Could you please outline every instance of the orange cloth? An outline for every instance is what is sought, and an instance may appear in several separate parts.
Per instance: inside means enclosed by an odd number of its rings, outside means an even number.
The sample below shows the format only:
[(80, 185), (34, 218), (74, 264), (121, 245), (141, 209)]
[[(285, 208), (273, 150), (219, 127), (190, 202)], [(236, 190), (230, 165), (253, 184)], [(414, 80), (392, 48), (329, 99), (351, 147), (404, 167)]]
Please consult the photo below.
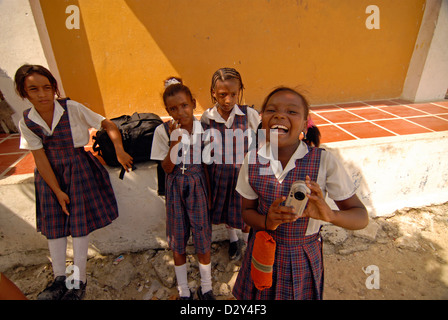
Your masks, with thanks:
[(276, 246), (275, 240), (265, 231), (260, 231), (256, 233), (256, 237), (254, 243), (252, 254), (251, 269), (251, 276), (256, 288), (259, 290), (263, 290), (272, 287), (272, 280), (273, 266), (275, 258), (275, 254)]
[(4, 274), (0, 273), (0, 300), (28, 300), (25, 296), (16, 285), (7, 278)]

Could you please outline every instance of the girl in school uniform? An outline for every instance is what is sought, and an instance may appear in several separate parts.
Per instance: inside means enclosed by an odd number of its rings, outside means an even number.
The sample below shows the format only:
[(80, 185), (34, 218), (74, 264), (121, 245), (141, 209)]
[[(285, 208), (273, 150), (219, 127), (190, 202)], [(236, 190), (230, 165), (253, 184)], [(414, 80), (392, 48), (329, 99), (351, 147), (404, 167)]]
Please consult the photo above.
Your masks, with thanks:
[[(117, 204), (107, 171), (95, 157), (83, 148), (89, 141), (89, 128), (106, 129), (115, 146), (118, 160), (127, 171), (132, 165), (132, 158), (123, 149), (120, 132), (113, 122), (93, 112), (77, 102), (66, 99), (56, 100), (55, 96), (60, 97), (57, 83), (50, 71), (39, 65), (24, 65), (16, 71), (15, 82), (17, 93), (32, 104), (31, 108), (25, 111), (19, 125), (21, 136), (20, 148), (31, 150), (35, 160), (36, 216), (37, 228), (48, 240), (55, 280), (37, 297), (42, 300), (75, 299), (83, 299), (86, 287), (86, 268), (88, 245), (88, 236), (90, 232), (108, 225), (118, 216)], [(79, 272), (79, 279), (75, 276), (75, 282), (70, 286), (66, 285), (66, 248), (68, 235), (73, 237), (74, 263)]]
[(201, 161), (203, 125), (193, 115), (196, 103), (189, 88), (183, 84), (181, 79), (173, 77), (165, 81), (165, 90), (163, 96), (164, 103), (167, 111), (173, 120), (164, 123), (156, 128), (151, 152), (152, 159), (161, 161), (162, 167), (166, 173), (166, 227), (168, 243), (173, 252), (179, 295), (181, 300), (193, 300), (193, 294), (188, 285), (187, 276), (186, 253), (187, 242), (192, 231), (195, 250), (198, 257), (201, 280), (201, 285), (197, 292), (199, 299), (204, 300), (215, 300), (212, 289), (211, 270), (211, 224), (209, 216), (208, 181), (207, 174)]
[[(245, 105), (241, 105), (244, 87), (240, 73), (232, 68), (221, 68), (212, 75), (211, 93), (212, 101), (215, 105), (204, 112), (200, 120), (209, 127), (210, 132), (217, 131), (221, 138), (213, 141), (222, 145), (213, 147), (213, 155), (209, 169), (211, 184), (211, 196), (212, 202), (211, 215), (213, 224), (226, 224), (228, 230), (230, 243), (229, 248), (230, 259), (238, 260), (241, 256), (241, 247), (237, 237), (236, 229), (241, 229), (243, 233), (243, 240), (247, 243), (249, 231), (248, 227), (244, 222), (241, 215), (241, 197), (235, 190), (238, 175), (243, 159), (249, 148), (248, 139), (244, 141), (244, 146), (239, 145), (242, 141), (237, 138), (243, 133), (247, 133), (248, 129), (256, 132), (260, 119), (257, 111)], [(226, 131), (237, 136), (236, 143), (231, 135), (226, 135)], [(240, 129), (241, 131), (234, 131)]]
[[(269, 93), (262, 107), (262, 128), (266, 130), (267, 142), (258, 151), (254, 150), (249, 152), (241, 169), (236, 190), (243, 196), (243, 217), (246, 223), (252, 227), (254, 232), (266, 231), (275, 240), (275, 257), (272, 267), (263, 270), (272, 273), (272, 282), (265, 288), (256, 285), (251, 274), (251, 268), (258, 268), (252, 254), (257, 233), (251, 237), (233, 292), (235, 297), (242, 300), (265, 299), (293, 300), (298, 299), (322, 299), (323, 291), (323, 270), (322, 245), (319, 233), (321, 225), (324, 221), (349, 229), (362, 229), (368, 224), (367, 211), (356, 195), (354, 185), (343, 167), (332, 154), (322, 149), (310, 146), (302, 141), (307, 134), (309, 106), (306, 100), (301, 94), (290, 88), (281, 87)], [(302, 216), (294, 215), (292, 207), (285, 207), (284, 203), (292, 184), (295, 180), (304, 180), (311, 192), (308, 198), (308, 204)], [(325, 201), (326, 194), (334, 200), (339, 210), (332, 211)], [(318, 145), (317, 141), (308, 136), (306, 140)]]

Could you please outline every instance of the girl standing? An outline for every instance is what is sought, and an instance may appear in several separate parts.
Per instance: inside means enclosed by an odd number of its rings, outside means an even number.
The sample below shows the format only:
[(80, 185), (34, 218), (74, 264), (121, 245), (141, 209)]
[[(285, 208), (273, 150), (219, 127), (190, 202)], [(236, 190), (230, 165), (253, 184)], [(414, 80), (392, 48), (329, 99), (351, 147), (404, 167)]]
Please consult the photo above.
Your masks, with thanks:
[[(268, 288), (258, 290), (251, 275), (251, 261), (256, 234), (251, 238), (237, 279), (233, 291), (234, 296), (238, 299), (279, 299), (283, 300), (304, 299), (322, 299), (323, 291), (323, 276), (322, 245), (319, 233), (322, 222), (326, 221), (348, 229), (362, 229), (368, 224), (367, 211), (356, 195), (354, 185), (345, 170), (332, 154), (322, 149), (311, 147), (299, 139), (306, 137), (309, 106), (305, 98), (293, 89), (281, 87), (270, 93), (262, 106), (262, 128), (266, 130), (267, 142), (257, 151), (250, 151), (241, 169), (236, 190), (243, 196), (243, 216), (246, 223), (252, 227), (255, 232), (265, 231), (276, 241), (275, 258), (272, 269), (272, 285)], [(286, 199), (292, 184), (295, 180), (305, 180), (311, 193), (308, 197), (308, 204), (302, 217), (295, 215), (290, 207), (285, 207), (283, 203)], [(327, 193), (335, 202), (340, 211), (332, 211), (324, 200)], [(317, 141), (308, 136), (308, 141)]]
[(212, 290), (211, 271), (211, 226), (208, 208), (208, 186), (206, 172), (201, 161), (203, 125), (194, 118), (193, 112), (196, 106), (196, 102), (187, 86), (183, 85), (180, 78), (171, 78), (165, 81), (165, 90), (163, 96), (164, 103), (167, 111), (173, 120), (165, 123), (156, 128), (151, 153), (152, 160), (161, 160), (162, 167), (166, 173), (166, 211), (167, 219), (166, 223), (168, 243), (173, 252), (180, 300), (193, 300), (193, 295), (188, 285), (187, 276), (186, 253), (187, 242), (192, 231), (195, 249), (198, 257), (201, 277), (201, 286), (197, 291), (200, 300), (215, 300)]
[[(234, 137), (242, 137), (241, 133), (247, 134), (248, 129), (256, 132), (260, 119), (257, 111), (245, 105), (241, 105), (244, 87), (241, 76), (234, 68), (222, 68), (213, 73), (211, 88), (212, 101), (215, 105), (203, 113), (201, 121), (209, 126), (209, 131), (217, 130), (221, 138), (222, 145), (214, 147), (213, 163), (208, 167), (211, 180), (211, 199), (212, 203), (211, 214), (213, 224), (226, 223), (228, 230), (230, 243), (229, 250), (230, 259), (238, 260), (241, 256), (241, 252), (236, 229), (241, 229), (243, 233), (243, 239), (247, 244), (249, 228), (244, 222), (241, 213), (241, 197), (235, 190), (238, 174), (243, 159), (248, 150), (248, 142), (234, 141)], [(244, 146), (238, 144), (242, 142)], [(214, 142), (218, 143), (219, 139)]]
[[(89, 129), (104, 127), (115, 145), (118, 160), (126, 170), (132, 167), (132, 158), (123, 149), (121, 135), (115, 124), (78, 103), (67, 99), (56, 100), (55, 96), (60, 96), (56, 80), (46, 68), (36, 65), (24, 65), (17, 70), (15, 77), (16, 90), (23, 99), (27, 99), (34, 106), (25, 111), (19, 125), (21, 136), (20, 148), (31, 150), (35, 160), (36, 216), (37, 228), (48, 240), (55, 281), (37, 297), (42, 300), (75, 299), (83, 299), (86, 287), (86, 268), (88, 244), (88, 234), (111, 223), (118, 215), (117, 204), (107, 171), (95, 157), (83, 148), (89, 141)], [(73, 238), (74, 264), (79, 269), (79, 279), (67, 290), (65, 270), (67, 238), (70, 234)]]

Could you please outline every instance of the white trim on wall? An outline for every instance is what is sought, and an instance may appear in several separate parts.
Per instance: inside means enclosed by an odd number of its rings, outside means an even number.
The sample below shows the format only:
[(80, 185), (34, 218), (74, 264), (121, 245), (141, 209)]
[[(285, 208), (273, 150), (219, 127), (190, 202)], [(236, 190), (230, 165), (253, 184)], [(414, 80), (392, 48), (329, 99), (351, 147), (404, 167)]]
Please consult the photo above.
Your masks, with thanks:
[(65, 92), (53, 50), (47, 27), (45, 21), (41, 6), (39, 0), (29, 0), (30, 4), (33, 14), (36, 25), (40, 38), (44, 53), (50, 70), (58, 82), (59, 90), (62, 96), (65, 97)]

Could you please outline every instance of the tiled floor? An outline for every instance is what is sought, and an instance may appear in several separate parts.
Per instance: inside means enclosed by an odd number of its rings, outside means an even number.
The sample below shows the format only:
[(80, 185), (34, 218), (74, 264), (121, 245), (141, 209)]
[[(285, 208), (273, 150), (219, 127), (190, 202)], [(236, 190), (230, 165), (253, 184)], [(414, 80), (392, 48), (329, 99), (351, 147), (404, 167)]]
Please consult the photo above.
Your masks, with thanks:
[[(311, 114), (314, 122), (318, 126), (322, 136), (322, 143), (334, 142), (348, 140), (356, 140), (368, 138), (394, 136), (441, 131), (448, 131), (448, 100), (421, 104), (413, 104), (400, 100), (383, 100), (316, 106), (311, 106)], [(34, 169), (34, 160), (31, 154), (19, 149), (20, 136), (16, 134), (0, 134), (0, 179), (14, 175), (32, 173)]]
[(380, 101), (372, 101), (316, 106), (311, 107), (312, 117), (321, 132), (322, 138), (322, 143), (378, 137), (395, 136), (448, 130), (448, 101), (443, 101), (420, 104), (414, 104), (400, 100), (384, 100)]

